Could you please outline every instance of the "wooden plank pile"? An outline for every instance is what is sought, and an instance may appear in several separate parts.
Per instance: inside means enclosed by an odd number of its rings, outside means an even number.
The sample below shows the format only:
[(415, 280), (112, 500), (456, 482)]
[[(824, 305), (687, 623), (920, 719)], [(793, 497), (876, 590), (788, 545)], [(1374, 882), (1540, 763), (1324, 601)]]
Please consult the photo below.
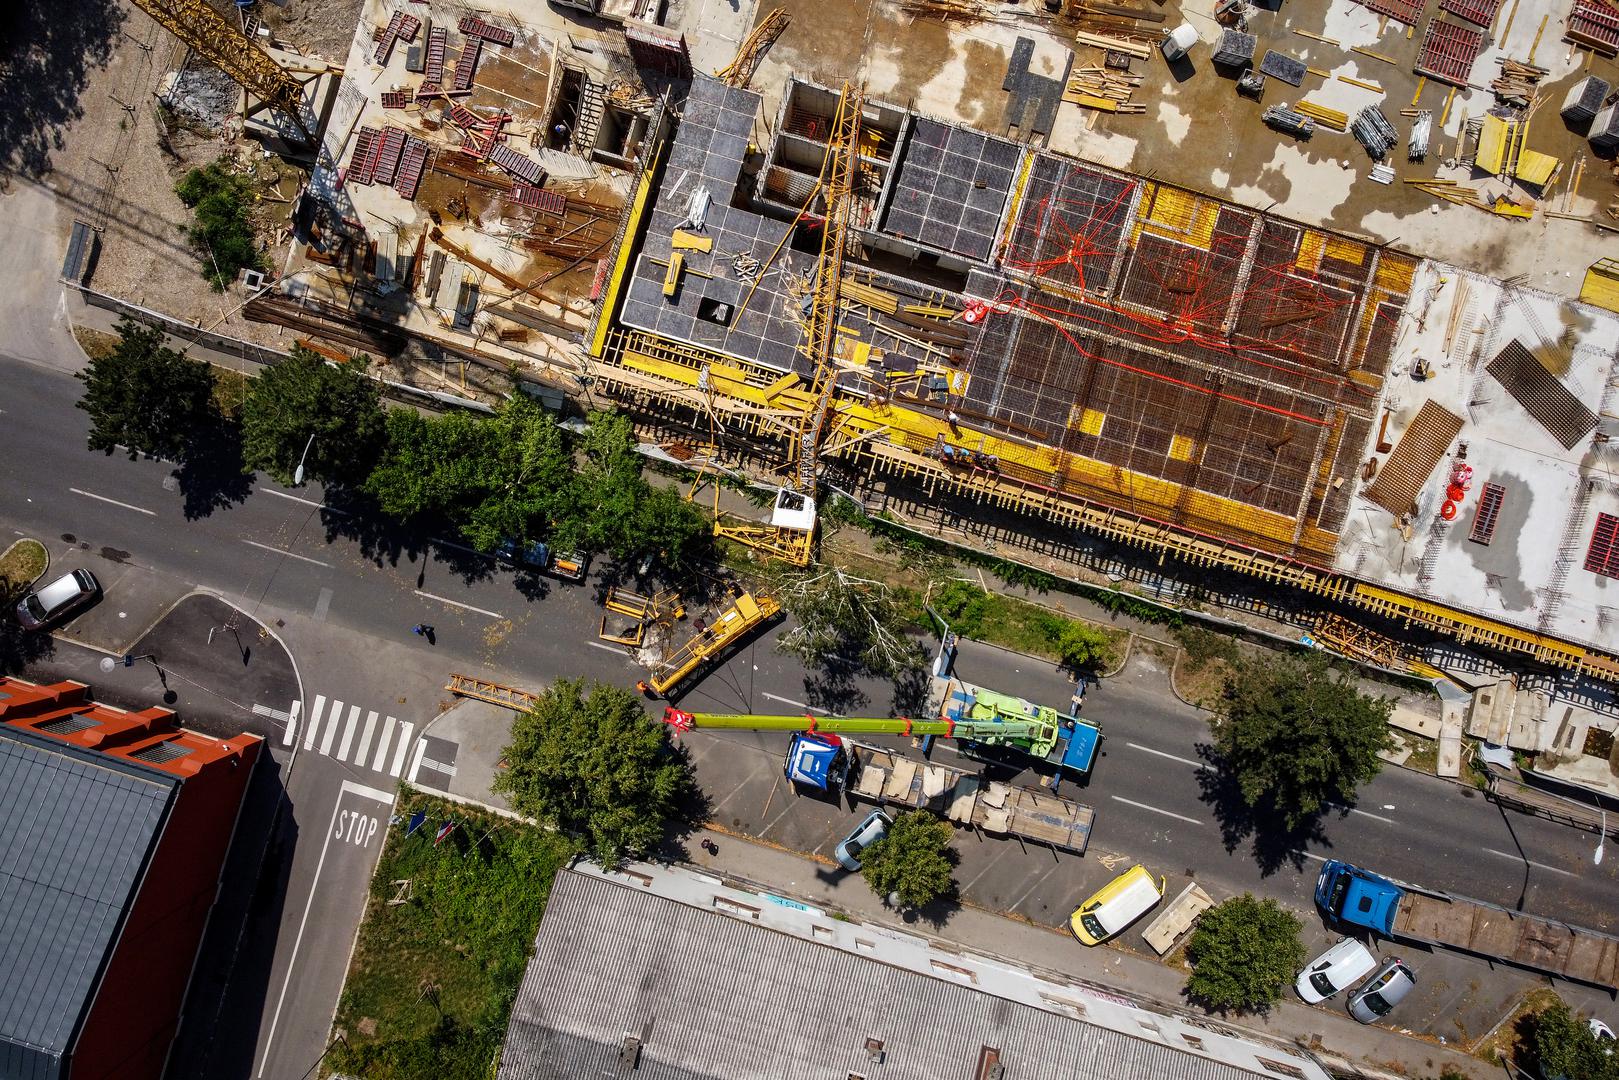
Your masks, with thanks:
[(1076, 69), (1071, 74), (1063, 95), (1063, 101), (1098, 110), (1123, 114), (1140, 114), (1145, 112), (1145, 105), (1130, 102), (1134, 90), (1142, 81), (1142, 76), (1113, 71), (1101, 66), (1088, 66)]
[(1349, 121), (1348, 114), (1307, 100), (1299, 102), (1292, 106), (1293, 110), (1316, 121), (1326, 127), (1339, 132), (1347, 132)]
[(1498, 62), (1502, 69), (1502, 74), (1491, 82), (1491, 89), (1502, 102), (1524, 106), (1529, 105), (1538, 88), (1538, 83), (1548, 72), (1544, 69), (1502, 57)]
[(1110, 34), (1106, 35), (1080, 30), (1075, 33), (1076, 43), (1126, 54), (1136, 59), (1147, 60), (1151, 54), (1151, 49), (1142, 35)]

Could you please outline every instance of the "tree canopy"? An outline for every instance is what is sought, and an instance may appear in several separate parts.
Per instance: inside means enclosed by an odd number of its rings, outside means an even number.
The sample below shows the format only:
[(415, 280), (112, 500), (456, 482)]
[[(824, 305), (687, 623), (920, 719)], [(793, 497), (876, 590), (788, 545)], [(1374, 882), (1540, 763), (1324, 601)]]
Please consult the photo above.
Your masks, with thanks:
[(861, 853), (861, 873), (875, 894), (885, 898), (896, 892), (904, 907), (919, 908), (953, 894), (957, 885), (952, 877), (957, 855), (951, 845), (953, 830), (948, 822), (924, 811), (909, 811), (899, 816), (884, 836)]
[(574, 523), (575, 543), (627, 561), (649, 554), (668, 568), (686, 567), (696, 562), (706, 549), (710, 533), (706, 517), (675, 489), (651, 485), (644, 475), (632, 424), (620, 414), (597, 411), (589, 414), (590, 427), (581, 440), (582, 461), (576, 477), (573, 504), (578, 516)]
[(608, 867), (653, 851), (671, 826), (695, 825), (697, 790), (685, 753), (670, 742), (664, 726), (648, 717), (638, 697), (627, 689), (605, 684), (560, 680), (538, 696), (535, 705), (513, 722), (511, 740), (503, 754), (508, 767), (496, 776), (493, 790), (510, 798), (514, 808), (584, 843), (595, 859)]
[(835, 567), (822, 566), (806, 571), (789, 570), (778, 575), (772, 587), (773, 594), (793, 616), (796, 624), (778, 639), (777, 649), (794, 656), (811, 668), (822, 669), (839, 664), (858, 667), (880, 677), (899, 677), (922, 666), (926, 659), (921, 647), (908, 633), (913, 623), (883, 583), (855, 576)]
[(1262, 1010), (1278, 1001), (1307, 958), (1300, 936), (1301, 921), (1270, 898), (1259, 900), (1249, 893), (1208, 909), (1199, 918), (1187, 948), (1187, 958), (1194, 969), (1185, 986), (1190, 998), (1219, 1009)]
[(1350, 800), (1359, 785), (1373, 778), (1381, 768), (1378, 753), (1389, 745), (1388, 721), (1394, 702), (1361, 693), (1351, 672), (1334, 666), (1320, 653), (1268, 657), (1264, 662), (1244, 661), (1233, 668), (1214, 707), (1212, 725), (1217, 753), (1236, 783), (1247, 806), (1275, 812), (1287, 830), (1297, 829), (1330, 803)]
[(199, 257), (204, 275), (215, 291), (222, 291), (232, 284), (242, 268), (263, 269), (263, 262), (248, 214), (252, 197), (251, 189), (242, 178), (226, 171), (219, 161), (200, 168), (192, 168), (175, 187), (183, 204), (192, 209), (194, 220), (188, 236)]
[(301, 346), (295, 346), (289, 358), (266, 368), (251, 382), (242, 407), (244, 465), (251, 470), (262, 470), (282, 483), (291, 483), (306, 446), (305, 475), (331, 483), (357, 483), (364, 480), (374, 464), (386, 429), (378, 384), (364, 376), (358, 364), (337, 364)]
[(1599, 1040), (1582, 1019), (1575, 1015), (1565, 1002), (1558, 1001), (1547, 1008), (1525, 1018), (1523, 1025), (1527, 1038), (1527, 1051), (1542, 1080), (1619, 1080), (1619, 1057), (1612, 1044)]
[(432, 418), (399, 408), (388, 413), (386, 449), (365, 485), (385, 513), (402, 518), (440, 516), (456, 524), (464, 537), (479, 550), (490, 550), (506, 539), (531, 540), (547, 535), (554, 521), (572, 519), (573, 463), (554, 418), (530, 398), (520, 394), (508, 399), (491, 419), (456, 411)]
[(164, 345), (163, 332), (125, 318), (118, 326), (118, 343), (109, 354), (92, 359), (87, 369), (76, 376), (86, 385), (78, 406), (90, 415), (89, 449), (110, 453), (121, 445), (133, 460), (140, 454), (179, 459), (184, 456), (195, 432), (206, 427), (216, 410), (212, 400), (215, 381), (210, 365), (191, 359)]

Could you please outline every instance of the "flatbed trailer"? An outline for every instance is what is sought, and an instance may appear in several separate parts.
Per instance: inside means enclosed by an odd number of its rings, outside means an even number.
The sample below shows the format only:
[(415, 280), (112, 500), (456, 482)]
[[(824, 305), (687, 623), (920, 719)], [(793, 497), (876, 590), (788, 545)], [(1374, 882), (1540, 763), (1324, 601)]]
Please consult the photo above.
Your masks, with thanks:
[(978, 828), (989, 834), (1032, 841), (1079, 854), (1085, 852), (1095, 815), (1094, 808), (1050, 794), (985, 778), (953, 766), (913, 759), (889, 751), (844, 740), (842, 744), (848, 763), (845, 787), (851, 797), (879, 804), (933, 812), (957, 824)]
[(1619, 937), (1479, 900), (1414, 886), (1335, 860), (1325, 863), (1316, 884), (1316, 902), (1328, 916), (1345, 923), (1372, 930), (1389, 938), (1445, 947), (1502, 961), (1547, 974), (1613, 990), (1619, 988)]

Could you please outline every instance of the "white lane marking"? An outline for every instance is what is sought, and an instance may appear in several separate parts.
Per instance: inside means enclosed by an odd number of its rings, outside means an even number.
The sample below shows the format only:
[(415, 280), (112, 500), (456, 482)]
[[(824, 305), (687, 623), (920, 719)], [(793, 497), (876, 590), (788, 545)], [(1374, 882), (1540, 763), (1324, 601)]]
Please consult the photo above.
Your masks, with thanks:
[(289, 719), (286, 726), (283, 738), (283, 745), (290, 745), (296, 742), (297, 725), (301, 708), (301, 701), (295, 700), (290, 704)]
[(610, 645), (599, 641), (585, 641), (586, 645), (614, 653), (616, 655), (622, 656), (626, 655), (622, 647)]
[(1396, 824), (1393, 819), (1383, 816), (1355, 808), (1347, 808), (1350, 813), (1373, 819), (1386, 824), (1391, 825)]
[(1482, 848), (1484, 852), (1550, 872), (1565, 876), (1574, 877), (1579, 875), (1567, 870), (1524, 858), (1520, 856), (1490, 848)]
[(291, 715), (288, 711), (274, 709), (268, 706), (256, 703), (251, 710), (253, 714), (266, 717), (278, 721), (284, 725), (291, 719)]
[(391, 776), (398, 778), (402, 772), (406, 756), (411, 747), (411, 739), (415, 724), (408, 722), (401, 722), (401, 735), (396, 744), (396, 751), (392, 765), (389, 771)]
[(324, 587), (320, 589), (312, 617), (317, 621), (325, 622), (329, 609), (330, 603), (334, 594), (332, 588)]
[(70, 487), (69, 491), (76, 494), (150, 516), (157, 516), (156, 512), (145, 508), (79, 489)]
[(293, 976), (302, 938), (305, 932), (327, 853), (336, 828), (337, 817), (342, 805), (342, 794), (355, 793), (389, 805), (393, 802), (393, 795), (345, 780), (341, 787), (339, 797), (334, 804), (331, 821), (326, 832), (326, 836), (296, 937), (265, 1045), (264, 1059), (256, 1076), (263, 1079), (274, 1043), (275, 1033), (290, 983)]
[[(292, 494), (261, 486), (255, 486), (254, 490), (263, 492), (318, 509), (331, 509), (324, 504), (306, 499)], [(334, 511), (340, 513), (343, 511)]]
[(384, 726), (380, 733), (375, 755), (371, 767), (371, 771), (381, 771), (386, 755), (386, 751), (393, 734), (397, 722), (394, 717), (388, 715)]
[(324, 695), (317, 695), (313, 708), (310, 714), (303, 749), (308, 750), (312, 749), (326, 701)]
[(826, 713), (826, 710), (816, 708), (806, 703), (783, 697), (767, 692), (759, 692), (762, 698), (797, 708), (812, 712)]
[(1132, 742), (1126, 742), (1126, 746), (1191, 766), (1200, 771), (1207, 771), (1212, 768), (1206, 763), (1182, 757)]
[(501, 613), (493, 611), (417, 589), (415, 594), (426, 599), (434, 600), (447, 605), (472, 611), (497, 619), (505, 618)]
[(347, 756), (359, 723), (362, 707), (352, 704), (347, 723), (336, 754), (337, 759), (341, 761), (348, 761)]
[(342, 722), (344, 702), (334, 699), (327, 715), (327, 727), (326, 732), (322, 740), (319, 752), (324, 756), (329, 756), (334, 742), (334, 738)]
[(1326, 858), (1303, 850), (1295, 850), (1293, 853), (1308, 859), (1324, 863), (1330, 860)]
[(300, 555), (284, 549), (261, 543), (252, 540), (244, 539), (244, 543), (262, 550), (326, 568), (331, 568), (330, 564), (314, 558)]
[(1161, 815), (1176, 819), (1189, 824), (1201, 826), (1204, 822), (1146, 804), (1123, 798), (1113, 794), (1112, 799), (1138, 808), (1157, 813)]
[(380, 714), (373, 710), (368, 713), (353, 760), (354, 764), (363, 765), (366, 760), (372, 737)]
[(413, 755), (408, 775), (411, 782), (415, 783), (422, 763), (425, 750), (425, 738), (418, 741)]

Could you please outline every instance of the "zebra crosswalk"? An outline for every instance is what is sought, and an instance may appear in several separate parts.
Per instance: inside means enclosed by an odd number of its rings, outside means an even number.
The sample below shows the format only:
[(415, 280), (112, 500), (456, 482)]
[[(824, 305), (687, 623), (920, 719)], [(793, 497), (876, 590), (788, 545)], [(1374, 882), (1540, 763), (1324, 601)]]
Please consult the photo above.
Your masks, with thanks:
[(424, 750), (414, 724), (352, 703), (316, 694), (306, 714), (301, 701), (293, 701), (285, 725), (282, 744), (289, 747), (301, 741), (301, 748), (374, 772), (400, 778), (408, 763), (413, 773)]

